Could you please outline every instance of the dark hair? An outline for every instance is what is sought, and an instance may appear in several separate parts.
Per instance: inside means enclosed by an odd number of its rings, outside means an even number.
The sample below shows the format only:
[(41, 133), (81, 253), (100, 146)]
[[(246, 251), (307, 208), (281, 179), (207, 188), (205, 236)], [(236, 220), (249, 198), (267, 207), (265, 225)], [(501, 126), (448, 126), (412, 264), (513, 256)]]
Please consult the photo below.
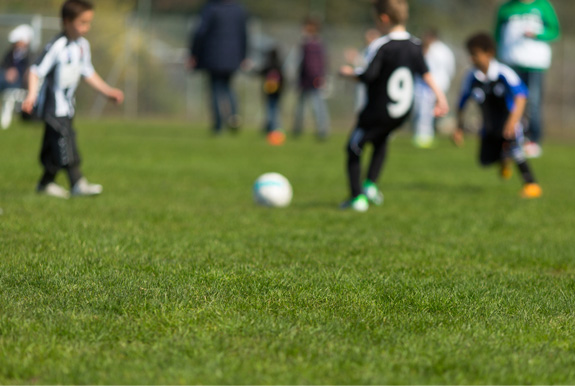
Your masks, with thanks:
[(266, 61), (267, 67), (276, 68), (280, 68), (281, 66), (280, 53), (279, 48), (275, 47), (272, 47), (266, 54)]
[(495, 53), (496, 51), (496, 44), (494, 40), (491, 35), (485, 32), (481, 32), (472, 36), (467, 40), (466, 45), (467, 50), (471, 53), (473, 50), (478, 49), (484, 52), (488, 52)]
[(304, 19), (304, 26), (310, 26), (314, 28), (318, 31), (321, 29), (321, 23), (320, 19), (314, 16), (309, 16)]
[(81, 14), (86, 11), (93, 10), (94, 6), (90, 1), (86, 0), (66, 0), (62, 6), (61, 10), (61, 14), (62, 20), (70, 21), (74, 20)]
[(388, 15), (392, 23), (396, 25), (401, 24), (405, 24), (409, 18), (409, 6), (406, 0), (374, 0), (374, 5), (378, 15), (384, 14)]

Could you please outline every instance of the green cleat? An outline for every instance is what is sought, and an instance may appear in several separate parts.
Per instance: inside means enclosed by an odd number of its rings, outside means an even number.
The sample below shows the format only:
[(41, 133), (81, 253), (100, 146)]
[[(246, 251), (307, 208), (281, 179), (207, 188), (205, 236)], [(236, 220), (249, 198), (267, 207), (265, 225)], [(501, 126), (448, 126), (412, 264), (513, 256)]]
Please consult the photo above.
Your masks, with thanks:
[(377, 188), (376, 184), (369, 180), (366, 180), (363, 185), (363, 191), (369, 202), (374, 204), (378, 206), (382, 205), (384, 201), (384, 197), (382, 192)]
[(340, 209), (351, 209), (358, 212), (365, 212), (367, 211), (369, 207), (369, 203), (367, 198), (364, 194), (360, 194), (360, 195), (344, 202), (340, 205)]

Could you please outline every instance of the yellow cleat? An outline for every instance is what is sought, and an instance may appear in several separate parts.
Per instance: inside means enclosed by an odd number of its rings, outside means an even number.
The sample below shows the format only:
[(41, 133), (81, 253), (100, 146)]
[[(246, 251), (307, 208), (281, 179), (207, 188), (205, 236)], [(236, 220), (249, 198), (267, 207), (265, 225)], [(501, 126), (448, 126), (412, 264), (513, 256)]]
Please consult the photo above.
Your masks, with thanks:
[(538, 198), (542, 196), (542, 190), (540, 186), (538, 184), (534, 183), (529, 183), (531, 184), (526, 184), (521, 191), (521, 197), (524, 198), (529, 199)]

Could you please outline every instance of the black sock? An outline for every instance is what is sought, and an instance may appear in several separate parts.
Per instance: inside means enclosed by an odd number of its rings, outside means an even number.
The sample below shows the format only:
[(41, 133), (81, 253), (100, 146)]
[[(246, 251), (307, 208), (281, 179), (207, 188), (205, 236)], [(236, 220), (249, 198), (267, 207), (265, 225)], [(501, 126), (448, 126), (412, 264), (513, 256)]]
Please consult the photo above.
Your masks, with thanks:
[(522, 177), (526, 184), (535, 183), (535, 179), (533, 175), (527, 162), (525, 160), (524, 162), (518, 163), (517, 166), (522, 176)]
[(73, 167), (67, 167), (66, 170), (67, 171), (70, 183), (70, 187), (72, 187), (82, 178), (82, 174), (79, 168), (80, 167), (75, 166)]

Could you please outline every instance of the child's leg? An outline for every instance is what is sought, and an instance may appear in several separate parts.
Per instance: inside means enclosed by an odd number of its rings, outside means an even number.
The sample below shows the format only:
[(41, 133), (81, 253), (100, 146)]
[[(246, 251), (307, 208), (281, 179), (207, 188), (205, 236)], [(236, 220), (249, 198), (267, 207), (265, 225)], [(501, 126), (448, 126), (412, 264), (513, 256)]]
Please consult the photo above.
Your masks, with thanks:
[(317, 129), (319, 137), (324, 138), (328, 135), (330, 123), (328, 109), (327, 111), (327, 106), (323, 97), (321, 90), (317, 89), (311, 91), (312, 104), (316, 120)]
[(528, 164), (524, 153), (522, 148), (519, 144), (517, 140), (507, 142), (508, 156), (514, 160), (525, 184), (530, 184), (536, 182), (533, 174)]
[(361, 156), (365, 143), (365, 131), (360, 128), (356, 128), (352, 133), (347, 144), (346, 150), (347, 152), (347, 172), (351, 195), (351, 199), (358, 196), (362, 193), (361, 180)]
[(366, 129), (357, 127), (352, 133), (347, 145), (347, 166), (348, 176), (352, 199), (363, 193), (361, 182), (361, 157), (365, 144), (369, 142), (374, 143), (376, 146), (370, 167), (369, 173), (378, 176), (385, 157), (386, 149), (386, 145), (388, 133), (377, 129)]
[(271, 95), (267, 97), (267, 117), (266, 130), (268, 133), (278, 129), (279, 127), (278, 119), (278, 115), (279, 97), (276, 95)]
[(375, 183), (379, 178), (382, 169), (386, 159), (387, 153), (387, 146), (389, 135), (387, 134), (382, 134), (381, 136), (373, 140), (374, 149), (368, 171), (367, 177), (370, 181)]
[(46, 122), (40, 154), (40, 161), (43, 167), (43, 173), (39, 182), (39, 187), (46, 186), (55, 181), (57, 174), (61, 167), (59, 160), (60, 158), (58, 154), (59, 150), (58, 142), (61, 136), (59, 134), (51, 125)]
[(74, 186), (82, 177), (79, 166), (80, 166), (81, 160), (78, 150), (75, 131), (72, 126), (72, 120), (69, 118), (62, 118), (48, 117), (46, 120), (46, 135), (51, 137), (47, 148), (43, 150), (43, 163), (47, 171), (52, 172), (55, 176), (58, 170), (65, 169), (68, 175), (70, 187)]
[(309, 93), (305, 90), (301, 90), (298, 99), (295, 112), (293, 132), (296, 136), (302, 133), (305, 109), (305, 102)]
[(504, 156), (504, 149), (503, 151), (504, 142), (503, 138), (491, 137), (487, 137), (483, 136), (481, 139), (479, 159), (480, 164), (485, 167), (501, 161)]

